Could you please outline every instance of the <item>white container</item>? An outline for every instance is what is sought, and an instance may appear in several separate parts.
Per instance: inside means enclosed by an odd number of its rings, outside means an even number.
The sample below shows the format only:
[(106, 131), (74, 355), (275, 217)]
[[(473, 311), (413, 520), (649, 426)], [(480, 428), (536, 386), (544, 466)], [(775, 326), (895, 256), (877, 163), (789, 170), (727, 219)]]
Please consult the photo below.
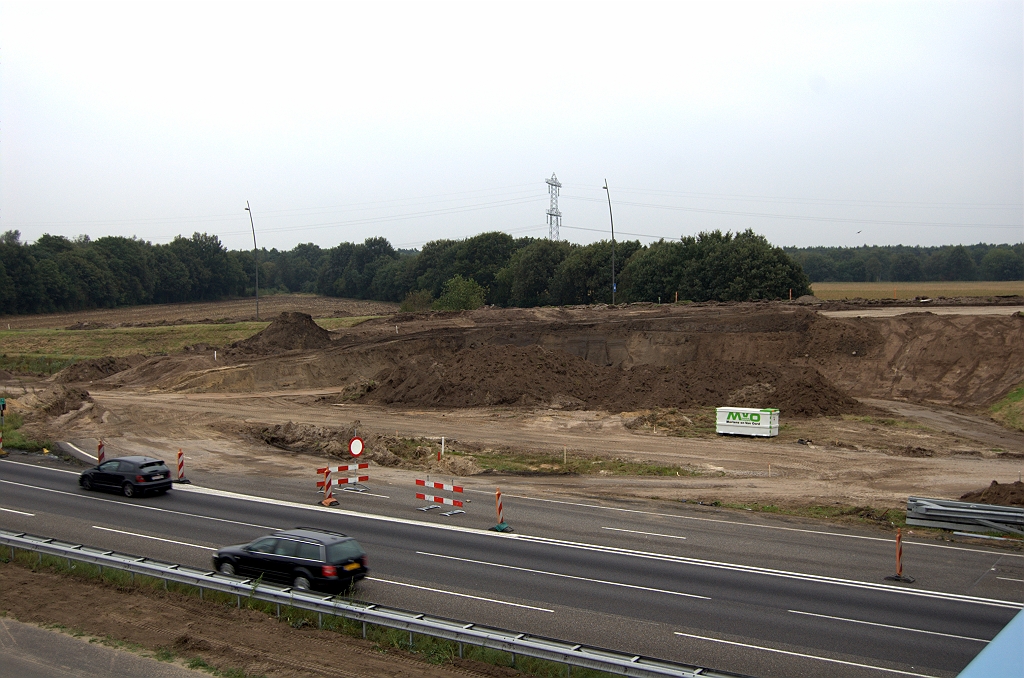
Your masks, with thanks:
[(764, 409), (721, 407), (716, 409), (716, 430), (718, 434), (771, 437), (779, 435), (779, 410), (770, 408)]

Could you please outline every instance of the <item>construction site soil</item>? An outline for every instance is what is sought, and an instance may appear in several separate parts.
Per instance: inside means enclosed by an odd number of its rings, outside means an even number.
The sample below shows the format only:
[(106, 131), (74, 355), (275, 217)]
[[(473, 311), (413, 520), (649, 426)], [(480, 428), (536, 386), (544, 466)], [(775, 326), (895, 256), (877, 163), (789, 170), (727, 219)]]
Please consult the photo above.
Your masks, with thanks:
[[(1024, 382), (1024, 318), (1018, 314), (944, 315), (910, 308), (898, 316), (827, 317), (814, 300), (736, 304), (599, 306), (391, 314), (328, 333), (300, 310), (312, 304), (309, 297), (295, 297), (296, 308), (283, 311), (266, 330), (229, 347), (195, 346), (180, 354), (76, 363), (49, 382), (86, 389), (94, 400), (57, 413), (40, 394), (25, 393), (13, 403), (26, 411), (26, 430), (53, 439), (102, 435), (109, 444), (138, 449), (132, 438), (144, 435), (149, 450), (182, 446), (224, 450), (226, 440), (237, 450), (197, 456), (220, 468), (247, 473), (239, 459), (276, 450), (321, 456), (344, 456), (344, 442), (355, 428), (368, 440), (368, 455), (385, 467), (419, 469), (425, 456), (408, 454), (422, 444), (406, 440), (445, 431), (452, 449), (466, 458), (457, 471), (469, 475), (494, 467), (494, 458), (574, 452), (578, 457), (622, 459), (684, 469), (674, 494), (661, 479), (635, 479), (614, 490), (621, 495), (649, 496), (640, 481), (658, 484), (657, 496), (693, 495), (695, 485), (709, 499), (794, 505), (835, 502), (898, 508), (909, 494), (955, 498), (997, 480), (1016, 480), (1024, 454), (1024, 435), (990, 420), (987, 407)], [(715, 438), (713, 416), (715, 406), (774, 407), (781, 410), (783, 426), (778, 438), (756, 441)], [(537, 462), (520, 464), (523, 479), (558, 474), (560, 486), (548, 492), (603, 493), (588, 475), (565, 475), (577, 466)], [(757, 479), (768, 462), (776, 467), (776, 477), (763, 487)], [(168, 414), (196, 407), (186, 425)], [(215, 309), (192, 309), (195, 315), (216, 316)], [(354, 302), (344, 316), (366, 310)], [(106, 322), (94, 311), (88, 322)], [(174, 307), (164, 319), (175, 322)]]

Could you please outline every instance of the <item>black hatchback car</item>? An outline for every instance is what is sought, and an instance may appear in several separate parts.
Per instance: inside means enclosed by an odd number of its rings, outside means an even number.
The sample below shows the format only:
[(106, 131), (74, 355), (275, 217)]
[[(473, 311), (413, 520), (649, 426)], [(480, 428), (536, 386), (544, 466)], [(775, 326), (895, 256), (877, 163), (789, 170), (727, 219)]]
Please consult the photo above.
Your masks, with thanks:
[(220, 548), (213, 557), (213, 568), (223, 573), (249, 577), (261, 576), (269, 583), (290, 585), (297, 589), (313, 589), (334, 593), (346, 590), (367, 574), (367, 556), (356, 540), (342, 533), (308, 527), (299, 528), (280, 531), (247, 544)]
[(142, 456), (127, 456), (105, 461), (101, 464), (82, 473), (79, 478), (79, 485), (86, 490), (101, 489), (118, 491), (128, 497), (150, 493), (163, 494), (172, 487), (173, 483), (169, 469), (163, 460)]

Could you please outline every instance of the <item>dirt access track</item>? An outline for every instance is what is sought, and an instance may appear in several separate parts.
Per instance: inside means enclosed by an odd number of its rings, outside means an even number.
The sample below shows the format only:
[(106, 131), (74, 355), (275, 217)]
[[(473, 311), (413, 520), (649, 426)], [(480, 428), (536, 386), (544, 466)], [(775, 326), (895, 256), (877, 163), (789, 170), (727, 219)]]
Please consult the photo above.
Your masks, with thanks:
[[(536, 454), (537, 463), (503, 482), (546, 493), (786, 504), (843, 504), (898, 508), (910, 494), (953, 498), (991, 483), (1015, 480), (1024, 463), (1024, 435), (993, 423), (985, 414), (988, 406), (1024, 382), (1024, 318), (1018, 314), (950, 315), (915, 311), (892, 317), (826, 317), (813, 306), (786, 303), (482, 309), (469, 312), (388, 315), (328, 334), (301, 314), (284, 314), (261, 334), (230, 347), (203, 347), (177, 355), (153, 357), (106, 376), (79, 363), (72, 386), (87, 389), (94, 399), (30, 424), (57, 439), (103, 437), (114, 453), (144, 452), (168, 455), (185, 446), (195, 467), (230, 473), (298, 473), (318, 462), (296, 464), (294, 454), (341, 455), (341, 441), (356, 427), (368, 443), (368, 456), (397, 475), (410, 468), (432, 468), (431, 454), (404, 455), (408, 440), (445, 436), (464, 464), (436, 470), (469, 477), (487, 465), (473, 459)], [(778, 439), (750, 440), (715, 437), (710, 408), (723, 405), (780, 408), (784, 427)], [(562, 456), (631, 461), (678, 468), (680, 476), (621, 475), (618, 471), (568, 475), (559, 463)], [(18, 405), (28, 410), (47, 396), (26, 394)], [(54, 378), (54, 385), (70, 380), (70, 372)]]

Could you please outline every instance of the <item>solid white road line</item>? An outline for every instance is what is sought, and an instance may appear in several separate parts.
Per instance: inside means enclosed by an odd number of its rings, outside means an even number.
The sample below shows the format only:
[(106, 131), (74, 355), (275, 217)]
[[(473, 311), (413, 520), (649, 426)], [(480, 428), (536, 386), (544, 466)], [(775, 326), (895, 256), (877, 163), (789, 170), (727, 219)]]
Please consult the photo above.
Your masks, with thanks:
[(11, 509), (0, 507), (0, 511), (8, 512), (22, 515), (27, 516), (34, 517), (35, 515), (34, 513), (30, 513)]
[(840, 621), (848, 622), (913, 632), (958, 639), (976, 642), (985, 643), (991, 642), (989, 640), (952, 634), (887, 624), (820, 614), (795, 610), (788, 610), (788, 612), (795, 614)]
[(1019, 579), (1004, 577), (997, 577), (997, 579), (1008, 581), (1020, 582), (1024, 582), (1024, 579)]
[(611, 527), (603, 527), (600, 529), (607, 530), (652, 536), (685, 540), (688, 537), (647, 532)]
[(918, 678), (939, 678), (935, 676), (859, 663), (795, 652), (750, 644), (679, 632), (674, 631), (675, 635), (718, 643), (770, 652), (803, 658), (845, 665)]
[(86, 500), (115, 504), (119, 506), (166, 513), (207, 520), (251, 527), (268, 530), (288, 529), (261, 525), (185, 512), (134, 503), (125, 502), (91, 496), (79, 493), (69, 492), (31, 485), (0, 479), (0, 483), (8, 484), (58, 494), (75, 497)]
[[(823, 584), (845, 586), (892, 593), (1017, 609), (1024, 607), (1023, 603), (941, 592), (906, 588), (897, 586), (729, 563), (679, 556), (512, 533), (500, 533), (482, 529), (433, 523), (411, 519), (279, 500), (190, 485), (178, 487), (175, 492), (194, 493), (325, 513), (358, 519), (379, 521), (449, 531), (473, 534), (482, 537), (527, 541), (537, 543), (683, 564), (808, 581)], [(118, 502), (9, 481), (0, 480), (0, 482), (51, 492), (148, 509), (267, 529), (286, 529), (245, 523), (124, 502)], [(987, 555), (1010, 556), (1019, 554), (995, 554), (983, 551), (976, 551)]]
[(210, 547), (158, 537), (136, 533), (108, 528), (100, 526), (92, 525), (94, 529), (130, 536), (142, 538), (200, 549), (211, 551), (215, 551), (218, 549)]
[(516, 607), (538, 611), (552, 613), (555, 611), (550, 609), (521, 604), (455, 592), (439, 589), (372, 577), (367, 577), (365, 581), (371, 581), (422, 590), (430, 592), (471, 599), (486, 602)]
[(648, 587), (604, 580), (595, 579), (579, 576), (520, 567), (503, 564), (419, 551), (416, 551), (417, 555), (421, 555), (487, 566), (555, 577), (631, 589), (705, 600), (712, 600), (709, 597), (681, 592)]
[[(582, 503), (563, 500), (558, 500), (503, 493), (503, 497), (523, 499), (531, 501), (551, 503), (591, 509), (598, 509), (617, 512), (704, 522), (727, 524), (751, 528), (797, 532), (826, 536), (892, 543), (892, 538), (875, 537), (818, 530), (752, 523), (746, 522), (649, 511)], [(904, 539), (902, 543), (906, 546), (918, 546), (963, 551), (981, 554), (1024, 558), (1024, 554), (996, 554), (980, 549), (912, 541)], [(465, 488), (465, 492), (473, 492), (485, 494), (494, 494), (488, 491)]]

